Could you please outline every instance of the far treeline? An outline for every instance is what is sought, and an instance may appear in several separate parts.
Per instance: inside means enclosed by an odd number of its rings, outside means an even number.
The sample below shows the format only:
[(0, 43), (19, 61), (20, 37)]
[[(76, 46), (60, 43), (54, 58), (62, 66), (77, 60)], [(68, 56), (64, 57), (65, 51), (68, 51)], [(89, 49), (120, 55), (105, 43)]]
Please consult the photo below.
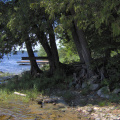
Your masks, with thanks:
[[(67, 75), (75, 73), (85, 79), (90, 78), (95, 75), (98, 75), (101, 80), (105, 80), (105, 78), (111, 87), (114, 83), (115, 87), (120, 81), (120, 0), (0, 0), (0, 53), (1, 55), (9, 53), (13, 50), (15, 51), (18, 44), (22, 48), (24, 43), (25, 43), (30, 60), (31, 66), (31, 75), (35, 76), (38, 72), (40, 74), (45, 73), (38, 66), (35, 59), (31, 59), (35, 57), (32, 48), (39, 42), (45, 51), (49, 61), (50, 68), (49, 73), (51, 76), (54, 75), (55, 71), (63, 71)], [(57, 49), (56, 41), (59, 40), (61, 46)], [(62, 54), (66, 59), (66, 60), (60, 61)], [(80, 58), (76, 61), (75, 57)], [(72, 56), (74, 58), (71, 60)], [(68, 61), (64, 63), (63, 61)]]

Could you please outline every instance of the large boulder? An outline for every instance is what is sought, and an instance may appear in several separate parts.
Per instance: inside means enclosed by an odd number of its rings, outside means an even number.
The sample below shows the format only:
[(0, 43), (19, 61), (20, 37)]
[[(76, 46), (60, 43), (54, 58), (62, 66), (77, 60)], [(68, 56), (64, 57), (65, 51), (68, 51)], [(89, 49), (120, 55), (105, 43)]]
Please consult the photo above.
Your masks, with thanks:
[(112, 93), (116, 94), (120, 93), (120, 88), (115, 88), (117, 89), (114, 89)]
[(90, 86), (90, 90), (94, 91), (99, 89), (100, 85), (98, 84), (91, 84)]
[(101, 88), (97, 91), (97, 93), (98, 95), (103, 98), (107, 98), (107, 100), (110, 96), (110, 91), (108, 87), (106, 86)]
[(91, 77), (91, 78), (87, 80), (88, 82), (88, 84), (99, 83), (98, 76), (99, 75), (95, 75)]
[(83, 82), (82, 85), (82, 87), (83, 89), (87, 87), (88, 86), (87, 82)]
[(80, 89), (81, 87), (81, 85), (80, 84), (76, 84), (75, 89)]

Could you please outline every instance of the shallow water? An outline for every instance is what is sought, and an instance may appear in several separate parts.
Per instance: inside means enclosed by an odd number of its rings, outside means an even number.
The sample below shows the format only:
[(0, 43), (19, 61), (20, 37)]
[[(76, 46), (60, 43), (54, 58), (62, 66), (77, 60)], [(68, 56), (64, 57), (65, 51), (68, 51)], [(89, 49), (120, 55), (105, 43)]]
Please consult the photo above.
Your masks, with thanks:
[(34, 101), (32, 101), (28, 103), (24, 103), (18, 100), (17, 101), (13, 100), (15, 101), (9, 101), (9, 103), (7, 103), (1, 104), (1, 101), (0, 104), (0, 120), (8, 120), (6, 119), (13, 120), (74, 120), (72, 119), (77, 120), (79, 120), (79, 116), (77, 112), (73, 111), (72, 108), (70, 108), (64, 104), (60, 103), (56, 104), (57, 105), (49, 104), (45, 104), (43, 108), (41, 108), (41, 106)]

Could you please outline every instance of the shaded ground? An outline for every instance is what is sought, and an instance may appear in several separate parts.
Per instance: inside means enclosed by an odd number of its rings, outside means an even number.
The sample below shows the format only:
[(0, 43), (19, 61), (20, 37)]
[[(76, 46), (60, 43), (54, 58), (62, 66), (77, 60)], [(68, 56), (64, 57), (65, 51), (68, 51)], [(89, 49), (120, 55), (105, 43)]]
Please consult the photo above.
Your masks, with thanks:
[[(81, 120), (120, 120), (120, 105), (118, 104), (108, 104), (108, 101), (104, 102), (105, 100), (98, 97), (95, 93), (91, 93), (88, 95), (82, 95), (80, 91), (66, 91), (54, 90), (51, 94), (50, 96), (45, 95), (45, 96), (38, 95), (37, 99), (31, 99), (28, 103), (21, 101), (21, 98), (19, 98), (23, 96), (19, 96), (18, 99), (12, 99), (7, 101), (9, 102), (4, 102), (4, 100), (0, 100), (0, 120), (8, 120), (6, 119), (13, 120), (57, 120)], [(47, 99), (48, 100), (54, 97), (57, 95), (58, 101), (55, 103), (44, 103), (42, 109), (40, 104), (38, 104), (38, 101), (42, 99), (45, 100)], [(59, 97), (62, 96), (64, 96), (63, 97)], [(64, 101), (63, 98), (64, 97)]]
[[(78, 90), (79, 91), (71, 90), (61, 90), (55, 89), (51, 91), (48, 88), (44, 94), (44, 95), (39, 94), (37, 97), (38, 98), (31, 98), (31, 100), (29, 101), (25, 101), (27, 100), (26, 97), (15, 95), (5, 96), (5, 92), (4, 94), (3, 98), (1, 93), (0, 95), (0, 120), (120, 120), (120, 101), (119, 101), (116, 103), (112, 103), (105, 99), (101, 98), (94, 92)], [(53, 98), (57, 98), (57, 101), (50, 103), (45, 103), (46, 98), (49, 102), (50, 99), (55, 99)], [(6, 77), (2, 77), (1, 78), (1, 82), (5, 82), (6, 79)], [(42, 98), (43, 99), (42, 104), (43, 102), (43, 107), (41, 107), (41, 104), (38, 104), (39, 100), (40, 102)], [(5, 80), (3, 79), (4, 78), (5, 78)]]

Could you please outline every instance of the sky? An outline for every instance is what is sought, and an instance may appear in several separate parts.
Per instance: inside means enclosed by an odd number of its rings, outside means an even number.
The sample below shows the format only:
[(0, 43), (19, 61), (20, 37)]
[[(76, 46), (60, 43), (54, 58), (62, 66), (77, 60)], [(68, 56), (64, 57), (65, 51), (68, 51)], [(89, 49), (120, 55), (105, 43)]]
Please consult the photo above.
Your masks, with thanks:
[[(22, 49), (18, 49), (21, 47), (19, 46), (17, 46), (17, 51), (21, 50), (20, 51), (24, 50), (22, 51), (27, 51), (26, 46), (25, 48), (25, 44), (24, 44)], [(40, 48), (40, 43), (36, 43), (38, 44), (36, 45), (34, 50), (39, 50)]]

